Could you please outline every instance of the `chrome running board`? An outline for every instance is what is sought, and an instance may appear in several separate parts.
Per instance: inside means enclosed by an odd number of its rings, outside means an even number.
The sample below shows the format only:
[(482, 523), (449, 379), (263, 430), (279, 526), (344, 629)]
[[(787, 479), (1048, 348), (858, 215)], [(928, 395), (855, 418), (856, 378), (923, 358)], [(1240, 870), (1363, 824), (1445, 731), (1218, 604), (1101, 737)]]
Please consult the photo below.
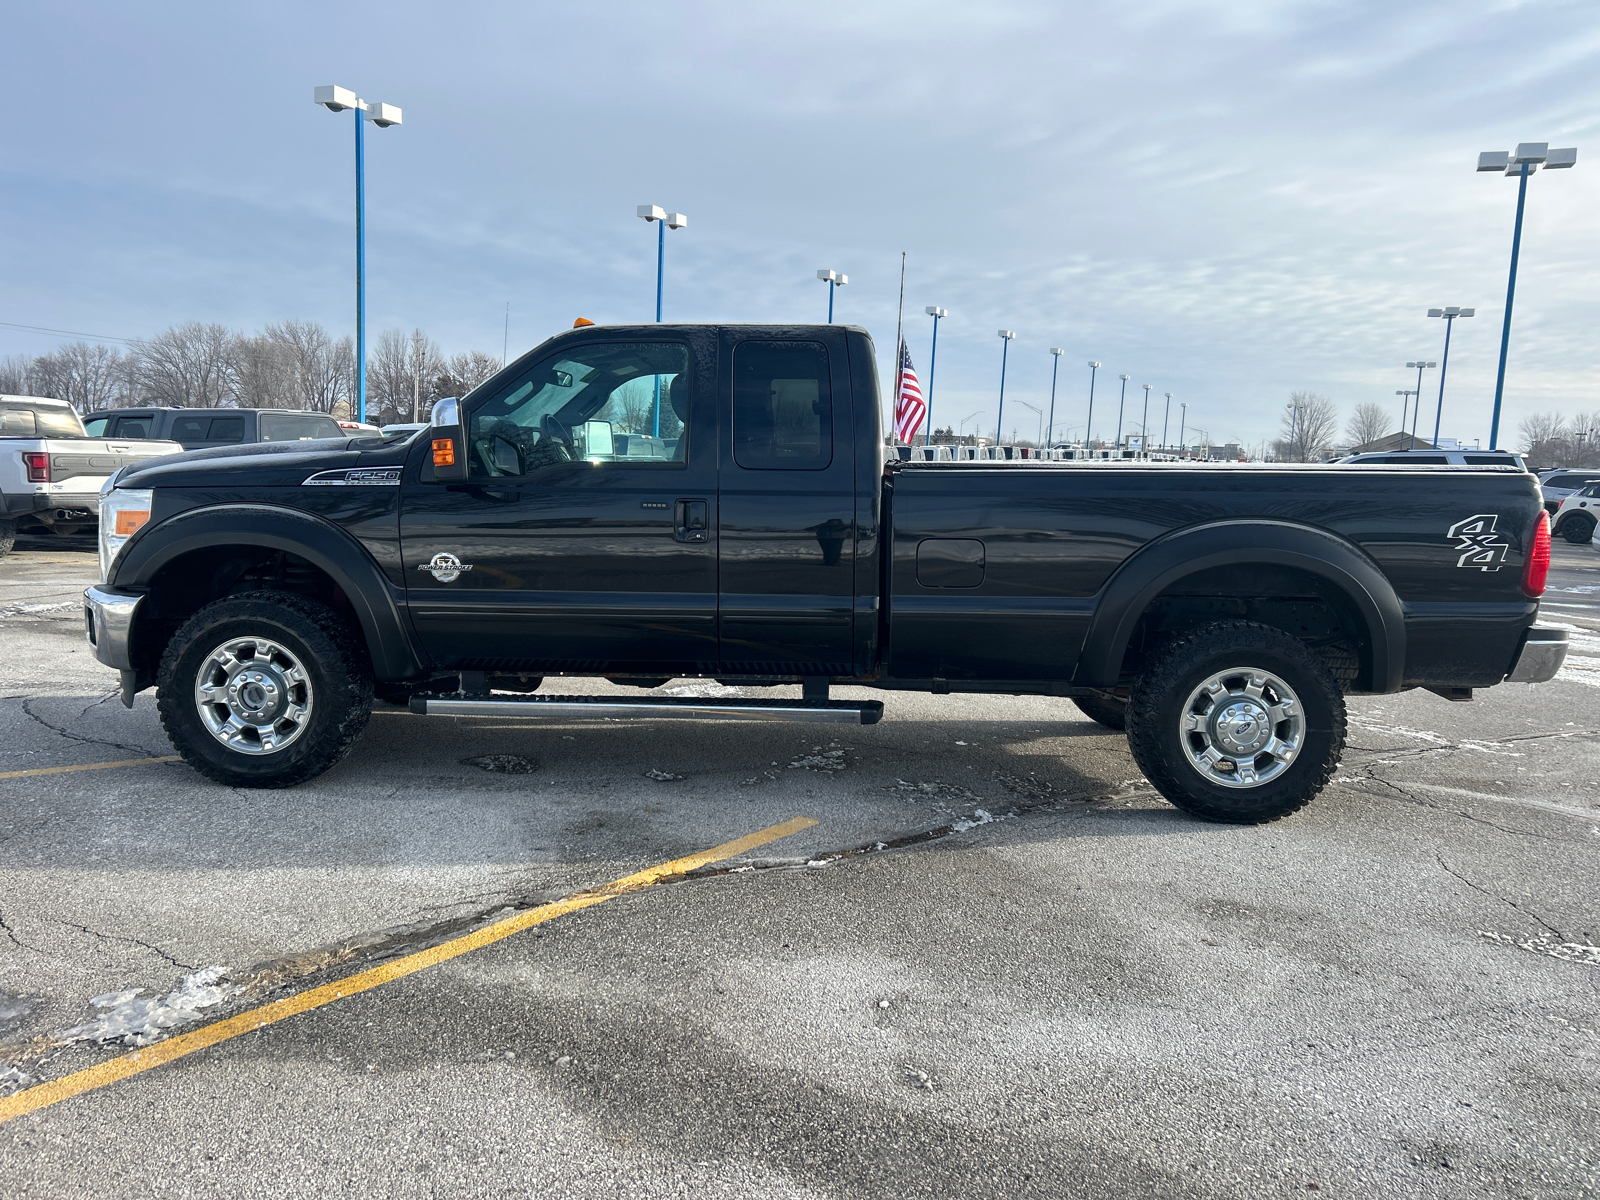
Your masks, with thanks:
[(539, 717), (562, 718), (745, 720), (864, 725), (876, 724), (882, 718), (882, 701), (822, 701), (753, 699), (713, 701), (691, 698), (644, 698), (600, 696), (530, 696), (509, 698), (446, 695), (413, 695), (408, 703), (413, 714), (468, 717), (521, 718)]

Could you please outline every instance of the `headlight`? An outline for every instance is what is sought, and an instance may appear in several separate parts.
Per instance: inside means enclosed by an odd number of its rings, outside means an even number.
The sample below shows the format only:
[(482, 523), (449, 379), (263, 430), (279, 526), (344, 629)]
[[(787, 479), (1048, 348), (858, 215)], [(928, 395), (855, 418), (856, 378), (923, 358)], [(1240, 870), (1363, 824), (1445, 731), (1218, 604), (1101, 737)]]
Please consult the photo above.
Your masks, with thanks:
[(152, 506), (152, 490), (145, 490), (113, 488), (99, 496), (99, 560), (102, 584), (109, 584), (112, 569), (118, 555), (129, 539), (149, 520)]

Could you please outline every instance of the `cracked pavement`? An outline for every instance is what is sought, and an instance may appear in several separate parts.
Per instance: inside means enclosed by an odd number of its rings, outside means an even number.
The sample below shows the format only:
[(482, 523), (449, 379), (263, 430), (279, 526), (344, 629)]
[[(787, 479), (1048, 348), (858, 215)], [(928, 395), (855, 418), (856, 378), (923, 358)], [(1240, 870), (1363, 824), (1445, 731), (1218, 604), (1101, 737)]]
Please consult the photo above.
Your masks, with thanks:
[[(1581, 661), (1551, 685), (1491, 689), (1466, 705), (1419, 693), (1352, 699), (1350, 748), (1335, 783), (1303, 813), (1260, 829), (1202, 825), (1174, 811), (1139, 778), (1122, 740), (1052, 699), (887, 695), (883, 724), (828, 737), (786, 725), (455, 722), (380, 710), (350, 761), (312, 784), (283, 793), (223, 789), (174, 762), (0, 782), (0, 1037), (14, 1069), (45, 1080), (107, 1058), (120, 1048), (57, 1044), (107, 992), (165, 996), (196, 971), (219, 966), (248, 993), (214, 1010), (297, 990), (467, 928), (507, 906), (533, 905), (801, 814), (819, 825), (693, 878), (570, 916), (415, 976), (0, 1126), (0, 1177), (15, 1196), (372, 1194), (415, 1195), (1194, 1195), (1592, 1196), (1600, 1151), (1600, 704), (1599, 675)], [(26, 548), (0, 564), (0, 771), (170, 755), (148, 693), (124, 711), (64, 605), (93, 573), (93, 557)], [(1552, 589), (1600, 583), (1600, 554), (1558, 542)], [(1600, 639), (1593, 593), (1551, 591), (1556, 618)], [(522, 775), (467, 764), (497, 754), (534, 760)]]

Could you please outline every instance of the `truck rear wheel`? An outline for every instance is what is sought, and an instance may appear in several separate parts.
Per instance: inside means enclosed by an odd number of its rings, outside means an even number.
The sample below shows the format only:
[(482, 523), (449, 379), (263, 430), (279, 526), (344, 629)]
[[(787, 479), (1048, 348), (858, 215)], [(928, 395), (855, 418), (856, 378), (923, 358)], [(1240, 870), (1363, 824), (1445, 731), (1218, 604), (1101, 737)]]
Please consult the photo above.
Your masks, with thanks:
[(0, 519), (0, 559), (4, 558), (14, 548), (15, 538), (15, 522), (8, 519)]
[(300, 595), (277, 592), (255, 592), (228, 597), (204, 607), (181, 626), (166, 647), (158, 674), (160, 719), (167, 734), (185, 761), (206, 777), (231, 786), (287, 788), (328, 771), (349, 752), (369, 720), (374, 690), (366, 651), (348, 625), (328, 607)]
[(1122, 732), (1126, 727), (1127, 699), (1106, 693), (1098, 693), (1091, 696), (1072, 696), (1072, 701), (1084, 715), (1106, 728)]
[(1161, 794), (1180, 809), (1207, 820), (1241, 824), (1272, 822), (1303, 807), (1322, 790), (1336, 770), (1345, 741), (1346, 717), (1342, 690), (1322, 658), (1295, 638), (1275, 628), (1243, 621), (1213, 623), (1182, 635), (1157, 653), (1133, 686), (1128, 709), (1129, 744), (1136, 762)]

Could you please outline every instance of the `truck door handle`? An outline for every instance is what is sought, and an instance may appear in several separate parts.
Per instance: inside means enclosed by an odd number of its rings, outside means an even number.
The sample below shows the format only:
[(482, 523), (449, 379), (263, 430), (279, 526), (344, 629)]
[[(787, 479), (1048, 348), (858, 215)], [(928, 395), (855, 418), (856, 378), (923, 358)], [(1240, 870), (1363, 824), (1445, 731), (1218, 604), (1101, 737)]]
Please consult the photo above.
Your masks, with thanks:
[(709, 517), (707, 501), (702, 499), (678, 499), (675, 504), (674, 532), (676, 541), (688, 543), (704, 543), (709, 541)]

